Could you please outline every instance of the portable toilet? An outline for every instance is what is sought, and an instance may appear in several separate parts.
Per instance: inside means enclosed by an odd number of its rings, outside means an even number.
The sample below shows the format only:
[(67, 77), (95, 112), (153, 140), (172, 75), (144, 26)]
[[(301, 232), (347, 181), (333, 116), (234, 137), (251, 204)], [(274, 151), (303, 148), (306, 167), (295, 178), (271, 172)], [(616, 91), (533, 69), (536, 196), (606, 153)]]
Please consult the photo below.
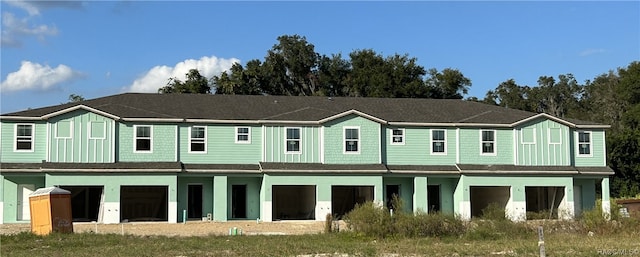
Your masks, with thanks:
[(29, 195), (31, 223), (31, 232), (38, 235), (45, 235), (49, 234), (53, 231), (67, 233), (73, 233), (72, 213), (71, 204), (71, 192), (57, 187), (48, 187), (46, 188), (40, 188)]

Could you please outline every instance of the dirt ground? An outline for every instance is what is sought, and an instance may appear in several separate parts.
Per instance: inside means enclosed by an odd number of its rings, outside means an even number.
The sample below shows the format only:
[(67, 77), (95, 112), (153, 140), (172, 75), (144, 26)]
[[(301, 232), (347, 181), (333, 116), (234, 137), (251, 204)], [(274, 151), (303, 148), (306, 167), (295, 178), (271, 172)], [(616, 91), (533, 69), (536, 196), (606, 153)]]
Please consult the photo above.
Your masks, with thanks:
[[(237, 228), (238, 233), (245, 235), (280, 235), (303, 234), (311, 234), (322, 233), (324, 228), (324, 222), (320, 221), (281, 221), (271, 222), (241, 221), (215, 222), (201, 221), (189, 221), (185, 223), (147, 222), (137, 222), (117, 224), (74, 223), (74, 232), (79, 233), (105, 233), (122, 234), (145, 235), (182, 236), (228, 235), (231, 228)], [(27, 232), (31, 230), (29, 222), (22, 224), (0, 224), (0, 234), (13, 234), (21, 232)], [(339, 225), (344, 228), (344, 223)]]

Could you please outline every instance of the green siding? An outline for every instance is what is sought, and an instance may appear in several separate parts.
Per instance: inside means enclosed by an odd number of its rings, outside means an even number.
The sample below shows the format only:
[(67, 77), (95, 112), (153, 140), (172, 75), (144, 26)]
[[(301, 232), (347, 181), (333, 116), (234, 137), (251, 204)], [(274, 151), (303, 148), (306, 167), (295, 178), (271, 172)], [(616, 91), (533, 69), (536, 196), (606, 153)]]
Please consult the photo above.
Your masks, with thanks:
[(227, 194), (227, 207), (228, 205), (227, 215), (228, 219), (232, 219), (232, 198), (233, 200), (232, 191), (232, 185), (246, 185), (246, 215), (247, 215), (246, 219), (251, 220), (257, 220), (260, 216), (260, 189), (262, 182), (262, 177), (228, 177)]
[[(8, 175), (0, 176), (2, 186), (0, 186), (0, 194), (3, 195), (0, 201), (3, 205), (3, 211), (4, 213), (2, 218), (4, 223), (13, 223), (18, 221), (18, 210), (19, 205), (18, 201), (22, 201), (22, 199), (18, 199), (18, 185), (33, 185), (35, 190), (36, 189), (44, 187), (45, 182), (44, 175), (40, 174), (36, 175)], [(27, 203), (22, 203), (29, 205), (28, 201)]]
[(458, 178), (442, 178), (432, 177), (428, 179), (428, 185), (440, 185), (440, 202), (441, 212), (445, 213), (454, 214), (454, 195), (455, 187), (458, 182)]
[[(181, 124), (179, 127), (179, 160), (185, 163), (233, 164), (257, 164), (261, 159), (261, 149), (262, 135), (260, 126), (230, 125), (211, 125), (189, 124)], [(195, 126), (207, 126), (206, 134), (207, 138), (206, 147), (206, 153), (189, 153), (189, 145), (190, 129), (192, 125)], [(235, 143), (235, 127), (250, 127), (250, 143)]]
[[(400, 192), (399, 193), (399, 198), (401, 199), (403, 206), (403, 210), (406, 212), (413, 212), (414, 185), (414, 181), (413, 177), (386, 177), (383, 179), (384, 185), (384, 193), (385, 203), (387, 200), (386, 198), (387, 194), (386, 190), (388, 185), (399, 185)], [(423, 190), (426, 191), (426, 188)]]
[(49, 160), (52, 162), (78, 162), (85, 163), (108, 162), (113, 162), (113, 140), (112, 136), (114, 128), (114, 121), (106, 117), (90, 112), (83, 110), (79, 110), (61, 115), (49, 120), (50, 126), (49, 135), (50, 143)]
[(566, 166), (570, 165), (571, 154), (570, 153), (570, 131), (568, 127), (551, 120), (540, 119), (516, 128), (517, 161), (517, 165), (529, 165), (538, 166), (551, 165)]
[(318, 175), (314, 176), (296, 175), (265, 175), (264, 181), (265, 191), (265, 201), (272, 201), (272, 186), (277, 185), (316, 185), (316, 201), (331, 201), (332, 186), (338, 185), (361, 186), (374, 186), (374, 201), (382, 203), (384, 201), (383, 188), (383, 179), (381, 176), (371, 175), (354, 176), (342, 175)]
[[(168, 124), (120, 123), (118, 127), (118, 134), (117, 151), (118, 161), (127, 162), (149, 162), (160, 161), (164, 162), (173, 161), (177, 161), (176, 147), (177, 135), (176, 136), (177, 125), (173, 124)], [(134, 152), (134, 125), (148, 125), (152, 127), (152, 152)]]
[(581, 155), (578, 154), (577, 146), (578, 136), (578, 132), (577, 130), (572, 133), (572, 136), (571, 151), (574, 156), (574, 166), (606, 166), (605, 155), (606, 155), (604, 147), (605, 145), (605, 132), (602, 130), (579, 130), (582, 131), (587, 131), (592, 133), (591, 138), (591, 155), (587, 156)]
[[(0, 143), (1, 147), (0, 154), (0, 162), (23, 163), (39, 163), (46, 159), (47, 134), (47, 124), (43, 121), (34, 122), (30, 121), (19, 122), (3, 120), (0, 123)], [(16, 124), (34, 124), (33, 151), (14, 151), (15, 147), (16, 134), (15, 130)]]
[[(264, 151), (264, 161), (269, 162), (285, 162), (308, 163), (320, 163), (320, 127), (314, 126), (265, 126)], [(286, 139), (285, 128), (301, 128), (301, 153), (286, 153)]]
[(202, 214), (204, 218), (209, 213), (213, 213), (213, 176), (205, 177), (178, 176), (178, 191), (177, 195), (178, 203), (177, 207), (178, 213), (178, 221), (183, 221), (183, 210), (188, 210), (188, 185), (193, 184), (197, 184), (202, 185), (203, 194), (202, 199)]
[(473, 128), (463, 128), (459, 130), (460, 142), (460, 163), (467, 164), (514, 164), (513, 149), (513, 130), (509, 129), (487, 129), (485, 130), (495, 131), (495, 135), (494, 154), (482, 154), (481, 149), (481, 137), (480, 133), (481, 129)]
[[(326, 123), (324, 129), (324, 162), (328, 164), (362, 164), (381, 163), (380, 152), (381, 124), (356, 115), (349, 115)], [(359, 153), (344, 153), (344, 127), (360, 127), (360, 136)]]
[[(444, 129), (446, 132), (446, 154), (431, 154), (431, 129), (442, 129), (442, 128), (408, 127), (405, 130), (405, 145), (391, 145), (387, 136), (385, 138), (387, 155), (386, 160), (387, 164), (396, 165), (452, 165), (456, 163), (456, 129)], [(392, 132), (387, 129), (387, 135)]]

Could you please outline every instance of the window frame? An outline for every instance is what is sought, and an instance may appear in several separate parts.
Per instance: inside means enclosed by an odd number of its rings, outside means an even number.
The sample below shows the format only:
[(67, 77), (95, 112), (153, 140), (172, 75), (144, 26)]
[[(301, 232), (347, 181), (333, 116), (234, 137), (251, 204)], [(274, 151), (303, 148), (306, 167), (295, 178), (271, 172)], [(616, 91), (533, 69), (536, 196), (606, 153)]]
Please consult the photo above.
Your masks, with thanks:
[[(391, 128), (390, 131), (390, 136), (389, 141), (390, 139), (390, 145), (405, 145), (405, 139), (406, 141), (405, 132), (405, 128)], [(397, 137), (401, 138), (401, 142), (397, 142), (393, 139)], [(396, 135), (395, 136), (394, 131), (401, 131), (401, 135)]]
[[(576, 131), (576, 152), (578, 157), (592, 157), (593, 155), (593, 132), (591, 131)], [(588, 148), (589, 152), (588, 154), (584, 154), (580, 153), (581, 146), (580, 148), (580, 144), (588, 144)], [(589, 135), (588, 138), (589, 141), (585, 143), (581, 143), (580, 141), (580, 135), (581, 133), (585, 133)]]
[[(284, 141), (285, 147), (284, 145), (285, 154), (301, 154), (302, 152), (302, 128), (300, 127), (285, 127), (284, 132)], [(290, 151), (288, 148), (290, 140), (291, 141), (297, 141), (298, 143), (298, 150), (296, 151)], [(294, 130), (298, 130), (298, 137), (297, 139), (293, 138), (291, 139), (288, 137), (289, 135), (288, 131), (291, 129)]]
[[(430, 129), (430, 154), (433, 155), (446, 155), (447, 153), (447, 130), (445, 129)], [(443, 146), (443, 152), (435, 152), (434, 149), (434, 143), (435, 143), (441, 140), (436, 141), (435, 142), (433, 137), (434, 135), (434, 131), (443, 131), (444, 135), (443, 133), (444, 139), (442, 140)]]
[[(553, 145), (561, 145), (562, 143), (562, 128), (555, 127), (557, 128), (548, 128), (548, 132), (547, 136), (548, 140), (548, 144)], [(559, 138), (559, 142), (552, 142), (552, 130), (557, 130), (558, 132)]]
[[(530, 128), (524, 128), (520, 129), (520, 140), (521, 144), (525, 145), (535, 145), (537, 140), (536, 127), (532, 128), (528, 127)], [(527, 130), (531, 130), (533, 134), (532, 135), (533, 139), (531, 142), (527, 141), (524, 140), (524, 131)]]
[[(342, 139), (343, 151), (344, 154), (360, 154), (361, 152), (361, 131), (359, 126), (344, 126), (343, 129), (343, 135)], [(356, 145), (356, 151), (352, 151), (347, 149), (347, 142), (350, 141), (354, 141), (354, 139), (347, 139), (347, 130), (351, 130), (354, 129), (357, 131), (357, 139), (355, 139)]]
[[(16, 123), (14, 127), (14, 135), (13, 146), (14, 152), (34, 152), (35, 148), (35, 123)], [(23, 140), (26, 137), (31, 144), (29, 149), (18, 149), (18, 147), (19, 137), (23, 137)], [(21, 136), (18, 135), (18, 127), (21, 126), (30, 126), (31, 134), (30, 136)], [(26, 141), (20, 141), (22, 142), (26, 142)]]
[[(152, 153), (153, 151), (153, 126), (151, 125), (134, 125), (133, 134), (133, 149), (135, 153)], [(138, 139), (147, 139), (146, 137), (142, 138), (139, 138), (137, 132), (138, 128), (142, 128), (145, 127), (149, 128), (149, 138), (148, 136), (149, 144), (149, 150), (138, 150)]]
[[(207, 153), (207, 126), (201, 126), (195, 125), (189, 127), (189, 138), (188, 149), (188, 153), (192, 153), (203, 154)], [(194, 128), (203, 129), (203, 137), (201, 138), (194, 138), (193, 136), (193, 132)], [(194, 151), (193, 148), (193, 144), (196, 143), (200, 143), (204, 145), (202, 151)]]
[[(88, 138), (91, 139), (96, 139), (100, 140), (102, 139), (106, 139), (106, 122), (102, 121), (89, 121), (88, 124)], [(92, 128), (94, 127), (91, 125), (95, 123), (102, 123), (103, 129), (103, 133), (102, 137), (95, 137), (92, 132), (93, 131)]]
[[(62, 121), (57, 121), (55, 124), (54, 138), (57, 139), (71, 139), (73, 136), (73, 122), (70, 120), (60, 120)], [(58, 135), (59, 129), (59, 125), (62, 123), (68, 123), (69, 125), (69, 135), (67, 136), (60, 136)]]
[[(487, 129), (482, 129), (479, 131), (480, 151), (480, 155), (487, 156), (496, 156), (497, 154), (497, 130)], [(492, 148), (492, 152), (484, 152), (484, 144), (489, 142), (493, 144)], [(491, 132), (493, 135), (493, 140), (489, 141), (484, 139), (483, 134), (484, 136), (484, 132)]]
[[(236, 144), (250, 144), (251, 142), (251, 127), (247, 126), (237, 126), (234, 128), (235, 134), (234, 140)], [(239, 140), (239, 138), (237, 138), (241, 135), (245, 135), (245, 133), (239, 133), (239, 129), (242, 129), (245, 128), (247, 129), (246, 137), (247, 135), (247, 140)]]

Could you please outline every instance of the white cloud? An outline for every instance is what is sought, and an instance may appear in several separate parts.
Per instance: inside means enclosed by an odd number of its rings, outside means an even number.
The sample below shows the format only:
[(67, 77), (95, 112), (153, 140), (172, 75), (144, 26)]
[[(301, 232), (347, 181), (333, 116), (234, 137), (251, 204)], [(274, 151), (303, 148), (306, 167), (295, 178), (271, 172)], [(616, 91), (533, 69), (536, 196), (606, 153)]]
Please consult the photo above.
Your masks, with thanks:
[(185, 74), (191, 69), (198, 69), (201, 75), (208, 78), (218, 75), (222, 72), (230, 69), (233, 64), (241, 60), (234, 58), (228, 59), (220, 58), (213, 56), (207, 57), (206, 55), (198, 60), (192, 59), (188, 59), (178, 63), (174, 67), (164, 66), (156, 66), (152, 68), (145, 74), (136, 79), (130, 86), (124, 88), (123, 92), (136, 92), (157, 93), (158, 89), (166, 85), (169, 79), (175, 77), (183, 81), (186, 79)]
[(36, 36), (40, 40), (44, 40), (44, 36), (53, 36), (58, 34), (58, 29), (54, 26), (42, 25), (36, 25), (30, 24), (30, 17), (18, 18), (11, 13), (7, 12), (2, 12), (2, 34), (1, 45), (11, 47), (20, 47), (22, 44), (20, 38), (24, 36)]
[(606, 49), (585, 49), (579, 53), (579, 56), (583, 57), (592, 55), (606, 52)]
[(29, 61), (22, 61), (21, 66), (19, 70), (8, 74), (6, 80), (1, 82), (0, 88), (3, 92), (7, 92), (25, 90), (40, 90), (44, 91), (52, 88), (60, 83), (69, 82), (82, 76), (81, 73), (73, 70), (68, 66), (61, 64), (54, 68), (53, 68), (48, 65), (42, 65), (37, 63), (33, 63)]
[(26, 11), (30, 16), (39, 15), (42, 9), (60, 8), (79, 9), (84, 6), (84, 2), (80, 1), (38, 1), (16, 0), (11, 1), (6, 1), (7, 4), (20, 8)]

